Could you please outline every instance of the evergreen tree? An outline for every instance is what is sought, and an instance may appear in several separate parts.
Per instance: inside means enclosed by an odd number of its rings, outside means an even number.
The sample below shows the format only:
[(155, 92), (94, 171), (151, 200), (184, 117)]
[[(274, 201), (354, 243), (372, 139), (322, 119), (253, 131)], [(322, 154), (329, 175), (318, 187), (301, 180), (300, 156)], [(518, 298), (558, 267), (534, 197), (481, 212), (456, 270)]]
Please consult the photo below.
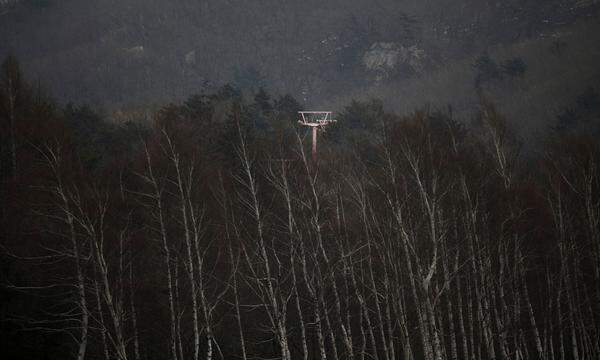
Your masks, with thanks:
[[(8, 56), (4, 61), (0, 67), (0, 119), (3, 132), (7, 136), (2, 138), (2, 173), (17, 176), (17, 161), (18, 141), (17, 128), (27, 106), (26, 105), (30, 96), (29, 90), (23, 78), (19, 63), (14, 56)], [(8, 166), (4, 163), (8, 161)]]

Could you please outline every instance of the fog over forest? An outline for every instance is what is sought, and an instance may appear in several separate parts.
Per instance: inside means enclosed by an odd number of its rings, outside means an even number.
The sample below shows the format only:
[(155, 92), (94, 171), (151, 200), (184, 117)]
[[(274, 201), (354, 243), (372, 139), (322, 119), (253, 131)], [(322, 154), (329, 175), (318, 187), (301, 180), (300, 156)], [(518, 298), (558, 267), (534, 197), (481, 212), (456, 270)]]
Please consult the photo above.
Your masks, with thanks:
[[(0, 0), (0, 359), (200, 360), (242, 359), (325, 360), (582, 360), (600, 357), (600, 0)], [(333, 112), (300, 115), (312, 110)]]
[[(181, 100), (190, 95), (231, 83), (242, 89), (264, 86), (278, 93), (291, 93), (305, 105), (339, 110), (351, 99), (380, 98), (388, 108), (405, 112), (430, 104), (443, 107), (449, 105), (469, 116), (478, 103), (474, 83), (480, 69), (472, 67), (478, 58), (488, 55), (499, 67), (516, 58), (524, 62), (524, 73), (488, 81), (485, 85), (505, 112), (528, 130), (538, 130), (549, 116), (555, 115), (587, 88), (600, 83), (597, 67), (600, 29), (597, 22), (600, 6), (596, 0), (510, 0), (506, 1), (438, 0), (417, 1), (363, 0), (294, 1), (190, 0), (97, 0), (92, 3), (72, 0), (4, 0), (0, 13), (0, 57), (12, 54), (18, 57), (32, 80), (41, 82), (59, 100), (86, 103), (113, 109), (129, 109)], [(371, 50), (371, 62), (366, 61)]]

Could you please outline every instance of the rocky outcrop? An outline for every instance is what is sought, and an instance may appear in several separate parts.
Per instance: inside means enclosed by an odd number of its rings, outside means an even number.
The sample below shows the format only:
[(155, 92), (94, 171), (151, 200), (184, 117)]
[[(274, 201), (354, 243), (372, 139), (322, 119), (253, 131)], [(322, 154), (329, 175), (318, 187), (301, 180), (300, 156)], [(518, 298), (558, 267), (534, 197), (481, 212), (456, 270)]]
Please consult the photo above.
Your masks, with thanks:
[(395, 70), (401, 66), (407, 67), (414, 72), (420, 72), (423, 68), (425, 56), (424, 50), (420, 49), (415, 45), (407, 47), (394, 43), (379, 42), (373, 44), (370, 48), (363, 56), (363, 64), (367, 70), (375, 73), (379, 79), (387, 77)]

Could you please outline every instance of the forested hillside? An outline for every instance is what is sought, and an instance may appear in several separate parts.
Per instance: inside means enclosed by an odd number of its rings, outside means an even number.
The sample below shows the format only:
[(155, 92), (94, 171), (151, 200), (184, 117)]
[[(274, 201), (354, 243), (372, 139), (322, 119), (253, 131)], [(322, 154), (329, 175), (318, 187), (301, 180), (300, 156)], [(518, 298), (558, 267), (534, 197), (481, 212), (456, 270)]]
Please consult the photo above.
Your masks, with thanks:
[(553, 116), (588, 87), (600, 85), (597, 65), (600, 26), (597, 19), (600, 6), (596, 0), (522, 0), (500, 1), (459, 0), (398, 1), (394, 0), (262, 1), (220, 0), (97, 0), (92, 3), (72, 0), (4, 0), (0, 6), (0, 58), (12, 54), (18, 56), (31, 77), (49, 87), (58, 100), (90, 103), (113, 110), (128, 110), (174, 101), (181, 102), (190, 95), (204, 91), (213, 92), (228, 82), (250, 94), (262, 85), (281, 93), (291, 93), (305, 106), (342, 108), (351, 99), (367, 100), (371, 97), (382, 99), (386, 108), (403, 112), (416, 110), (429, 102), (439, 106), (451, 105), (466, 118), (476, 113), (478, 100), (475, 84), (479, 70), (473, 66), (479, 58), (489, 56), (500, 67), (517, 58), (525, 65), (520, 76), (505, 76), (502, 81), (492, 76), (486, 84), (503, 112), (510, 114), (513, 124), (526, 130), (546, 131), (545, 119)]
[[(0, 348), (4, 359), (280, 359), (428, 359), (594, 359), (600, 352), (600, 107), (598, 88), (588, 87), (560, 113), (546, 120), (550, 127), (539, 152), (523, 153), (521, 139), (487, 93), (480, 92), (474, 119), (459, 118), (451, 109), (440, 111), (431, 108), (405, 113), (388, 112), (381, 101), (352, 101), (344, 104), (333, 126), (321, 135), (317, 162), (307, 154), (309, 139), (295, 121), (303, 102), (257, 89), (249, 94), (230, 85), (189, 96), (180, 103), (163, 105), (144, 119), (122, 117), (119, 122), (92, 107), (74, 104), (60, 105), (23, 75), (15, 58), (5, 59), (0, 76), (0, 237), (1, 241)], [(503, 68), (518, 77), (519, 62)], [(478, 65), (489, 70), (490, 60), (483, 57)]]

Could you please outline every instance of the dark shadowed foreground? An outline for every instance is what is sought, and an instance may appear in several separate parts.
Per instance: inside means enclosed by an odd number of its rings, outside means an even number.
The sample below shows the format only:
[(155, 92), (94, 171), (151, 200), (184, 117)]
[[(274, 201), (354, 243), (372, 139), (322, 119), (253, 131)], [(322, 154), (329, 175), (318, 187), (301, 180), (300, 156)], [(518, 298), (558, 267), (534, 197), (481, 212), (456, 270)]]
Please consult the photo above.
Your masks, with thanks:
[(135, 121), (107, 122), (93, 109), (71, 105), (61, 108), (21, 80), (16, 62), (10, 59), (3, 66), (0, 94), (2, 188), (1, 192), (1, 347), (6, 359), (273, 359), (591, 359), (600, 352), (600, 216), (598, 118), (598, 96), (592, 88), (576, 114), (563, 114), (539, 153), (520, 154), (518, 141), (490, 101), (482, 98), (478, 116), (469, 127), (452, 118), (451, 112), (424, 111), (405, 116), (383, 112), (380, 102), (350, 103), (338, 117), (338, 124), (321, 137), (318, 163), (311, 162), (304, 133), (295, 125), (298, 104), (290, 95), (273, 99), (262, 89), (249, 101), (232, 87), (190, 97), (184, 104), (164, 106), (148, 126)]

